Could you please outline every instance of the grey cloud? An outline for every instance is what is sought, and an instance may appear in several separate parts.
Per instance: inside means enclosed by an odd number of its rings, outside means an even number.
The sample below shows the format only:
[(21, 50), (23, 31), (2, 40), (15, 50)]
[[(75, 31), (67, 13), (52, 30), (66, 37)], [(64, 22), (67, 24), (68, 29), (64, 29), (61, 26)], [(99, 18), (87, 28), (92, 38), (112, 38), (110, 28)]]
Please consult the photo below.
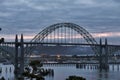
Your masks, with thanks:
[(118, 3), (119, 1), (120, 3), (120, 0), (111, 0)]
[(120, 23), (120, 13), (119, 6), (120, 8), (119, 0), (104, 0), (106, 1), (98, 0), (0, 0), (0, 25), (3, 29), (3, 32), (8, 31), (4, 34), (7, 34), (11, 32), (11, 34), (19, 33), (32, 34), (40, 32), (41, 30), (50, 25), (55, 23), (62, 22), (72, 22), (82, 26), (90, 32), (103, 32), (120, 31), (120, 27), (119, 29)]

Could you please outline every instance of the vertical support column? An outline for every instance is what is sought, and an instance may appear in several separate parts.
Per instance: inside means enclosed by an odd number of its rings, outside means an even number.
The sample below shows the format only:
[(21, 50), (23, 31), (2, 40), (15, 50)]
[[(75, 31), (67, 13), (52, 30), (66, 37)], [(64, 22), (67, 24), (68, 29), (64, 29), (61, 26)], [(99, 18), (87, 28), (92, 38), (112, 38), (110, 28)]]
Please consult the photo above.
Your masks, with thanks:
[(23, 38), (23, 34), (21, 34), (21, 39), (20, 46), (21, 54), (20, 58), (21, 56), (20, 60), (21, 58), (20, 63), (20, 73), (22, 74), (24, 71), (24, 43)]
[(16, 35), (15, 42), (15, 70), (16, 76), (18, 73), (18, 45), (19, 47), (18, 42), (18, 35)]
[(100, 38), (100, 42), (99, 51), (99, 68), (101, 72), (102, 69), (102, 40)]
[(52, 37), (52, 43), (55, 43), (56, 41), (56, 37), (55, 39), (56, 33), (55, 35), (56, 31), (54, 26), (54, 32), (53, 30), (52, 35), (53, 39)]
[(109, 69), (108, 58), (109, 57), (108, 54), (108, 46), (107, 39), (105, 39), (105, 69), (108, 70)]
[[(26, 49), (24, 53), (25, 55), (25, 52), (28, 56), (29, 54), (30, 49), (28, 48), (30, 48), (29, 44), (26, 44)], [(24, 58), (25, 62), (26, 60), (25, 64), (29, 64), (29, 57)]]
[(65, 33), (64, 37), (65, 36), (64, 42), (65, 44), (67, 40), (66, 36), (67, 38), (66, 28), (65, 26)]

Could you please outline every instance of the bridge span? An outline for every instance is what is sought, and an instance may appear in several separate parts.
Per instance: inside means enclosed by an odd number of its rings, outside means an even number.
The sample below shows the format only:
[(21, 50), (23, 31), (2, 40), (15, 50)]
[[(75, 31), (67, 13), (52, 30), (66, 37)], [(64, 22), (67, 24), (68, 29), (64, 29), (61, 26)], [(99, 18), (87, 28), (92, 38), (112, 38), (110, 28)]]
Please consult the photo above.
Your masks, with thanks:
[[(95, 54), (98, 58), (99, 64), (99, 68), (102, 69), (109, 69), (108, 65), (108, 61), (110, 54), (119, 50), (120, 50), (120, 45), (109, 45), (107, 39), (105, 39), (105, 43), (103, 45), (101, 38), (99, 42), (98, 43), (95, 39), (87, 30), (80, 26), (76, 24), (72, 23), (56, 23), (58, 24), (54, 24), (46, 28), (41, 31), (29, 42), (24, 42), (23, 33), (21, 36), (20, 42), (18, 39), (18, 35), (16, 35), (15, 40), (15, 42), (4, 42), (0, 44), (0, 49), (1, 53), (7, 54), (4, 56), (10, 57), (8, 56), (9, 52), (13, 57), (12, 59), (14, 58), (13, 62), (15, 65), (15, 70), (18, 71), (18, 55), (20, 55), (20, 72), (21, 74), (24, 70), (24, 68), (25, 56), (28, 55), (30, 56), (33, 50), (35, 50), (34, 46), (43, 45), (47, 46), (50, 45), (62, 45), (66, 46), (75, 45), (75, 46), (79, 45), (86, 46), (90, 46), (92, 50), (93, 50)], [(7, 51), (9, 47), (14, 47), (14, 53), (12, 52)]]
[[(48, 42), (50, 43), (42, 42), (23, 42), (25, 46), (26, 45), (31, 45), (29, 44), (34, 45), (38, 44), (45, 45), (43, 44), (56, 45), (77, 45), (90, 46), (105, 46), (105, 44), (99, 45), (101, 44), (96, 44), (82, 43), (52, 43)], [(116, 47), (120, 48), (120, 45), (109, 44), (106, 46), (111, 47)], [(5, 42), (1, 44), (13, 45), (11, 44), (13, 44), (14, 46), (15, 42)], [(20, 43), (22, 42), (18, 42), (18, 45), (22, 44)]]

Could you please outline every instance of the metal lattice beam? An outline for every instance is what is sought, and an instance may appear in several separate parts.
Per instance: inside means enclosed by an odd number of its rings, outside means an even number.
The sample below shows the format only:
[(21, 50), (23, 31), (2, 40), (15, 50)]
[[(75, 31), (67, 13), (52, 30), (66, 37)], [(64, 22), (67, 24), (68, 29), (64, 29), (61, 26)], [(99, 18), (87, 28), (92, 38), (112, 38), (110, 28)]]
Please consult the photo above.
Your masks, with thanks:
[[(72, 29), (82, 36), (84, 38), (88, 44), (92, 44), (93, 45), (98, 43), (96, 41), (89, 32), (82, 27), (76, 24), (72, 23), (56, 23), (58, 24), (54, 24), (46, 28), (36, 35), (31, 41), (32, 42), (43, 42), (44, 38), (46, 37), (51, 33), (57, 29), (64, 27), (66, 27)], [(99, 51), (97, 47), (95, 46), (91, 46), (91, 47), (96, 54), (100, 54), (99, 53), (98, 51)]]

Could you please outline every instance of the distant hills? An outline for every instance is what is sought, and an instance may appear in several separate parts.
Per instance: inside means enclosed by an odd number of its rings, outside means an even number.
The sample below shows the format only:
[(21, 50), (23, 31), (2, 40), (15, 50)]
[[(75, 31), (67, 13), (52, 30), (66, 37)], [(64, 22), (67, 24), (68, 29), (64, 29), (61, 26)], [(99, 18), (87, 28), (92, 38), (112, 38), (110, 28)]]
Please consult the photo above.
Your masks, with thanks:
[[(34, 47), (34, 51), (31, 53), (34, 54), (38, 55), (42, 54), (55, 55), (59, 54), (62, 55), (83, 55), (94, 54), (94, 53), (91, 48), (92, 47), (87, 47), (83, 46), (85, 47), (81, 46), (39, 46), (35, 47), (34, 45), (33, 49)], [(14, 52), (15, 52), (13, 47), (8, 47), (2, 46), (0, 47), (4, 50), (8, 49), (6, 50), (10, 50), (8, 52), (12, 53), (13, 56)], [(19, 51), (20, 53), (20, 50)]]
[(62, 55), (81, 55), (94, 54), (94, 53), (91, 48), (92, 47), (88, 47), (74, 46), (40, 46), (35, 48), (37, 49), (32, 52), (35, 54), (42, 54), (55, 55), (59, 54)]

